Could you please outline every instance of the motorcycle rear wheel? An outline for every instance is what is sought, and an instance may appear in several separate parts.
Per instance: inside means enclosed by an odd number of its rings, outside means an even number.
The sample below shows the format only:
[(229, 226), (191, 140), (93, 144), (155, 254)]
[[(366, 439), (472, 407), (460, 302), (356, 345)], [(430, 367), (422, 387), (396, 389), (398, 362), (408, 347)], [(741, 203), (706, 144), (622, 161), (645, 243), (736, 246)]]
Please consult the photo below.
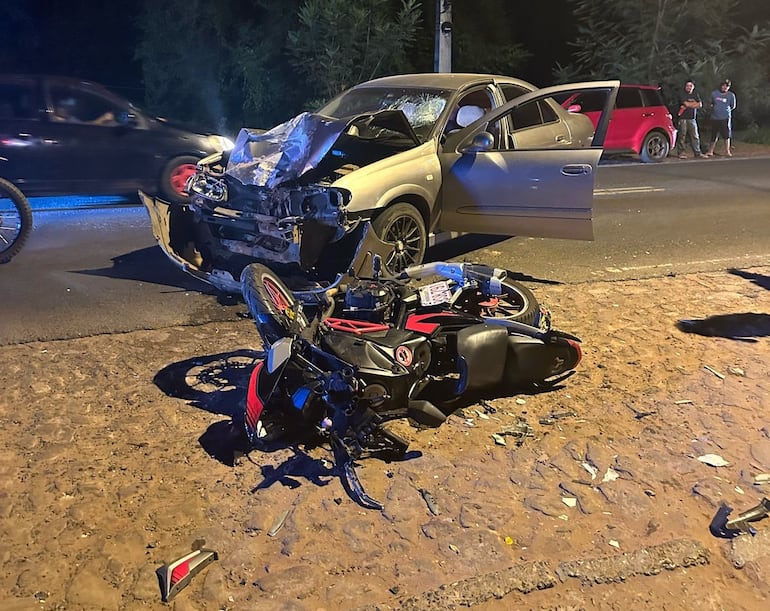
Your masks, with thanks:
[(32, 210), (28, 200), (20, 190), (7, 180), (0, 178), (0, 265), (9, 262), (21, 249), (29, 237), (32, 230), (33, 222)]
[(241, 275), (241, 283), (243, 296), (266, 348), (279, 339), (297, 334), (307, 327), (309, 323), (296, 298), (280, 278), (265, 266), (257, 263), (253, 263), (245, 267)]
[(544, 312), (531, 290), (519, 282), (506, 278), (501, 283), (502, 294), (498, 295), (492, 295), (482, 296), (483, 301), (479, 302), (472, 299), (465, 303), (456, 304), (460, 309), (474, 315), (490, 318), (513, 321), (544, 329), (550, 325), (544, 323), (543, 318)]

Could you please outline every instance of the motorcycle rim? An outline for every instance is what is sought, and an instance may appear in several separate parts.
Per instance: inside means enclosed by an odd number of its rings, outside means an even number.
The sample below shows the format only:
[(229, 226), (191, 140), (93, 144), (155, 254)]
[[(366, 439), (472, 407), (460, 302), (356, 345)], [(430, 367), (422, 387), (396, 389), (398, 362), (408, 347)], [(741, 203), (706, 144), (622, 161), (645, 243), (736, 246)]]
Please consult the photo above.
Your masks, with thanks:
[(9, 262), (21, 249), (31, 233), (33, 221), (31, 208), (27, 199), (21, 191), (8, 181), (0, 179), (0, 264)]
[(490, 298), (481, 304), (482, 308), (481, 315), (486, 318), (491, 318), (515, 321), (535, 327), (542, 327), (544, 312), (534, 295), (527, 287), (513, 280), (507, 279), (502, 282), (502, 294)]

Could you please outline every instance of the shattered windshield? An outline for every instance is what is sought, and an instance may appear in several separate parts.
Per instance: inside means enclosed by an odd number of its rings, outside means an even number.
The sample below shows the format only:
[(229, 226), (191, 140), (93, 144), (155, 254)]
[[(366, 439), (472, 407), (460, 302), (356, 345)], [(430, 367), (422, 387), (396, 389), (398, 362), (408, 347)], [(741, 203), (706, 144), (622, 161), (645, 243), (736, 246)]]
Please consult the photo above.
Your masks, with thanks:
[(438, 118), (454, 92), (450, 90), (409, 88), (386, 88), (360, 87), (346, 91), (318, 111), (319, 114), (337, 118), (354, 116), (359, 114), (384, 110), (401, 110), (404, 114), (421, 141), (427, 140)]

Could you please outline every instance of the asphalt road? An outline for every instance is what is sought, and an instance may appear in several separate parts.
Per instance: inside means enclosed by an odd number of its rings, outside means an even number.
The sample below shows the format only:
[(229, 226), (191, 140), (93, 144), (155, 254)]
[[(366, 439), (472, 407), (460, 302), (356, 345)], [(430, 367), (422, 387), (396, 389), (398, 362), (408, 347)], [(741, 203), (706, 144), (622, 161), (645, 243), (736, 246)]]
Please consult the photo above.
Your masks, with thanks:
[[(465, 236), (432, 249), (427, 255), (434, 259), (469, 259), (516, 271), (519, 278), (532, 283), (568, 283), (636, 278), (770, 264), (770, 173), (767, 158), (672, 161), (656, 165), (628, 164), (602, 165), (598, 171), (595, 195), (595, 242), (544, 239)], [(2, 301), (0, 345), (38, 340), (50, 340), (235, 319), (245, 311), (241, 304), (220, 303), (213, 289), (174, 268), (156, 245), (143, 207), (108, 207), (65, 211), (35, 211), (35, 229), (25, 249), (9, 264), (0, 266)]]

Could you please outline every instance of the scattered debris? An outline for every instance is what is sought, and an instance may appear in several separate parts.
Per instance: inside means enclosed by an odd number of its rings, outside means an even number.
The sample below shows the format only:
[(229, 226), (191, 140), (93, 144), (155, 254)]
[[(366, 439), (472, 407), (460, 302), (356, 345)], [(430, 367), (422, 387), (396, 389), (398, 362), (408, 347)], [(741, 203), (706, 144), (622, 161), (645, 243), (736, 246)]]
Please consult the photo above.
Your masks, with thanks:
[(770, 500), (765, 496), (759, 504), (739, 514), (734, 518), (726, 521), (725, 528), (729, 530), (736, 530), (754, 535), (757, 533), (756, 529), (749, 525), (749, 522), (754, 522), (762, 519), (770, 515)]
[(707, 365), (704, 365), (704, 368), (715, 375), (716, 376), (721, 379), (725, 379), (725, 375), (719, 372), (713, 368)]
[(185, 555), (177, 560), (156, 569), (160, 584), (162, 602), (169, 602), (185, 587), (189, 584), (192, 578), (210, 563), (218, 559), (217, 551), (201, 548)]
[(517, 446), (521, 446), (524, 442), (525, 438), (530, 437), (534, 437), (534, 432), (525, 419), (519, 417), (517, 422), (513, 425), (505, 428), (494, 434), (492, 436), (496, 443), (500, 445), (506, 445), (504, 438), (504, 436), (511, 436), (515, 438)]
[(692, 400), (688, 399), (684, 399), (682, 400), (678, 400), (673, 403), (677, 405), (688, 404), (692, 404), (693, 402)]
[(491, 435), (496, 444), (503, 446), (507, 445), (505, 440), (500, 434), (494, 433)]
[(281, 513), (275, 521), (269, 531), (267, 532), (268, 536), (272, 537), (276, 535), (284, 525), (287, 518), (291, 512), (291, 510), (286, 510)]
[(591, 475), (591, 479), (594, 480), (598, 474), (598, 470), (595, 466), (590, 463), (586, 462), (582, 462), (582, 467)]
[(573, 508), (576, 507), (577, 503), (577, 499), (574, 497), (562, 497), (562, 502), (569, 507)]
[(459, 548), (455, 545), (453, 544), (449, 544), (449, 549), (457, 554), (461, 553), (460, 552)]
[(610, 467), (608, 468), (604, 476), (603, 475), (602, 483), (604, 483), (617, 480), (619, 477), (619, 473)]
[(620, 546), (619, 542), (613, 539), (611, 540), (609, 540), (608, 543), (609, 545), (619, 549), (620, 547)]
[(754, 477), (754, 484), (761, 484), (770, 482), (770, 474), (766, 473), (762, 473), (757, 475)]
[(720, 456), (715, 454), (706, 454), (701, 456), (697, 457), (697, 460), (710, 466), (719, 467), (728, 466), (730, 463)]
[(419, 491), (428, 508), (433, 515), (439, 515), (440, 511), (439, 512), (438, 506), (435, 499), (429, 491), (423, 488), (420, 488)]
[(729, 373), (740, 377), (745, 377), (745, 372), (742, 368), (738, 367), (730, 367), (728, 370)]
[(488, 402), (487, 401), (483, 399), (479, 401), (479, 405), (484, 409), (485, 413), (489, 414), (492, 413), (496, 413), (497, 409)]
[(522, 398), (516, 398), (515, 403), (519, 405), (522, 405), (526, 404), (526, 400)]
[(478, 417), (482, 419), (489, 420), (490, 418), (491, 417), (484, 412), (478, 410), (474, 410)]
[(509, 536), (506, 536), (504, 540), (507, 546), (508, 545), (513, 545), (515, 542), (513, 538)]

